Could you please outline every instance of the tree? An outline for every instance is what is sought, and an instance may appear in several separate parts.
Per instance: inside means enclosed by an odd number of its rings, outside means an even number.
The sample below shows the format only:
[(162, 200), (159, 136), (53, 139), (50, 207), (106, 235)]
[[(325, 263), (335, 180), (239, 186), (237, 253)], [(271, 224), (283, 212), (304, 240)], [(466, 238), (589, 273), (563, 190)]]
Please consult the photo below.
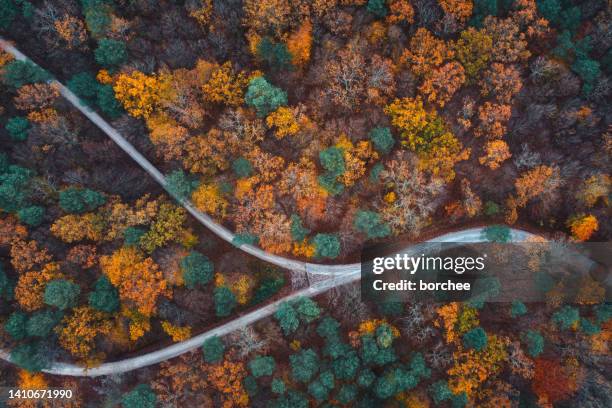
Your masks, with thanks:
[(31, 227), (36, 227), (40, 225), (43, 221), (44, 217), (44, 208), (40, 206), (30, 206), (18, 210), (17, 214), (20, 221)]
[(368, 239), (377, 238), (383, 238), (387, 236), (391, 233), (390, 227), (386, 224), (382, 222), (379, 214), (372, 211), (358, 210), (355, 216), (354, 223), (354, 227), (359, 231), (366, 234)]
[(388, 154), (392, 149), (395, 144), (395, 140), (392, 135), (390, 129), (387, 127), (375, 127), (369, 132), (369, 137), (375, 149), (379, 152), (383, 154)]
[(20, 274), (15, 289), (15, 297), (21, 308), (27, 311), (34, 311), (40, 309), (44, 306), (44, 293), (47, 282), (62, 277), (58, 264), (54, 263), (48, 263), (42, 267), (41, 271), (31, 271)]
[(570, 328), (580, 320), (579, 311), (577, 308), (567, 305), (557, 311), (552, 315), (551, 319), (553, 323), (557, 324), (560, 329), (565, 330)]
[(299, 353), (290, 355), (290, 361), (292, 376), (295, 381), (306, 383), (310, 381), (319, 370), (319, 358), (316, 352), (311, 349), (302, 349)]
[(65, 310), (76, 306), (80, 292), (80, 287), (76, 284), (67, 280), (59, 279), (48, 282), (44, 294), (44, 300), (45, 304), (56, 307), (61, 310)]
[(522, 81), (518, 69), (513, 65), (506, 65), (498, 63), (493, 63), (488, 71), (484, 75), (481, 85), (481, 94), (484, 96), (494, 95), (499, 103), (506, 104), (510, 103), (515, 95), (519, 93), (522, 88)]
[(281, 395), (285, 393), (286, 389), (286, 388), (285, 384), (283, 380), (279, 378), (274, 378), (271, 383), (271, 391), (276, 394), (280, 394)]
[(292, 57), (285, 43), (273, 43), (268, 37), (264, 37), (257, 45), (257, 56), (266, 63), (268, 67), (274, 71), (291, 69), (292, 67), (291, 63)]
[(599, 227), (597, 218), (591, 214), (587, 215), (582, 214), (578, 215), (575, 215), (569, 218), (566, 225), (570, 228), (572, 235), (576, 240), (581, 241), (586, 241), (597, 231)]
[(119, 249), (112, 254), (100, 257), (100, 266), (103, 272), (114, 286), (118, 288), (120, 297), (125, 302), (131, 302), (143, 316), (151, 316), (156, 308), (156, 303), (159, 296), (171, 297), (172, 293), (157, 264), (150, 258), (145, 258), (135, 247), (124, 247)]
[(294, 66), (303, 67), (309, 62), (311, 56), (312, 38), (312, 24), (309, 20), (305, 20), (297, 30), (291, 33), (287, 41), (287, 46), (288, 50), (291, 55), (291, 62)]
[(223, 286), (215, 289), (214, 292), (214, 299), (216, 315), (219, 317), (225, 317), (229, 316), (237, 304), (236, 298), (233, 292), (228, 288)]
[(30, 189), (30, 184), (33, 173), (28, 169), (15, 165), (10, 165), (6, 171), (0, 175), (0, 208), (8, 212), (14, 212), (25, 206), (29, 200), (31, 190)]
[(516, 300), (512, 302), (511, 309), (511, 317), (515, 318), (526, 314), (527, 313), (527, 309), (526, 305), (522, 302)]
[(410, 46), (405, 49), (401, 59), (408, 63), (413, 73), (419, 77), (425, 77), (430, 73), (432, 69), (438, 67), (446, 60), (453, 57), (453, 50), (449, 49), (444, 41), (436, 38), (426, 28), (422, 27), (417, 29), (410, 41)]
[(231, 61), (227, 61), (223, 65), (215, 67), (210, 74), (210, 79), (202, 86), (202, 90), (205, 100), (215, 103), (223, 103), (229, 106), (238, 106), (242, 104), (244, 100), (244, 89), (249, 83), (247, 75), (243, 72), (238, 73), (234, 71)]
[(258, 378), (264, 376), (268, 376), (272, 375), (276, 367), (276, 365), (273, 357), (269, 356), (258, 356), (251, 360), (249, 364), (249, 368), (254, 378)]
[(464, 68), (468, 83), (473, 83), (477, 78), (479, 73), (487, 64), (491, 56), (492, 42), (492, 38), (482, 29), (477, 31), (474, 27), (470, 27), (460, 33), (460, 37), (454, 45), (453, 48), (456, 58)]
[(380, 18), (382, 18), (386, 16), (388, 12), (387, 8), (385, 4), (385, 0), (368, 0), (367, 7), (366, 6), (367, 11), (368, 11), (373, 14)]
[(300, 127), (297, 121), (293, 110), (289, 108), (281, 106), (278, 109), (267, 116), (266, 121), (267, 126), (271, 128), (276, 126), (276, 129), (274, 133), (277, 139), (282, 139), (286, 136), (296, 135), (300, 129)]
[(315, 246), (315, 257), (336, 259), (340, 253), (340, 243), (338, 238), (335, 234), (319, 233), (313, 239), (313, 243)]
[(45, 338), (52, 332), (54, 328), (60, 321), (62, 317), (62, 312), (49, 310), (38, 311), (31, 315), (26, 323), (26, 332), (28, 337), (36, 337)]
[(4, 30), (8, 29), (13, 21), (18, 15), (18, 11), (17, 6), (13, 0), (0, 0), (0, 29)]
[(291, 304), (284, 302), (279, 305), (277, 310), (273, 316), (278, 320), (279, 324), (285, 335), (288, 335), (296, 331), (299, 326), (298, 314)]
[(179, 169), (172, 172), (166, 176), (167, 189), (172, 195), (178, 199), (188, 199), (197, 187), (199, 183), (195, 177), (186, 175), (184, 171)]
[(14, 311), (9, 317), (4, 325), (4, 329), (15, 341), (23, 340), (27, 335), (26, 329), (26, 325), (28, 318), (26, 314), (20, 311)]
[(465, 82), (465, 77), (464, 68), (458, 62), (452, 61), (432, 70), (423, 83), (419, 88), (419, 91), (426, 96), (429, 103), (436, 103), (440, 108), (444, 107), (446, 103), (450, 101), (453, 96)]
[(491, 140), (486, 142), (485, 149), (486, 155), (479, 158), (480, 164), (488, 166), (492, 170), (498, 169), (503, 162), (512, 157), (512, 155), (506, 142), (502, 140)]
[(101, 276), (96, 282), (94, 286), (94, 291), (89, 294), (88, 300), (91, 307), (102, 312), (113, 313), (119, 310), (120, 303), (118, 290), (114, 287), (106, 276)]
[(222, 341), (219, 337), (215, 336), (205, 340), (202, 346), (202, 350), (204, 361), (211, 364), (214, 364), (222, 361), (225, 349), (225, 347)]
[(489, 139), (497, 139), (502, 137), (506, 132), (506, 124), (510, 118), (511, 114), (511, 107), (508, 105), (496, 104), (488, 102), (485, 102), (479, 109), (478, 117), (480, 121), (478, 126), (474, 132), (477, 137), (485, 136)]
[(92, 357), (92, 352), (95, 348), (97, 335), (108, 335), (114, 326), (105, 313), (95, 310), (87, 306), (80, 306), (73, 309), (71, 314), (64, 317), (61, 324), (55, 330), (58, 335), (60, 345), (75, 357), (86, 361), (87, 359)]
[(97, 87), (96, 102), (100, 109), (112, 119), (119, 117), (124, 112), (120, 103), (115, 96), (115, 91), (111, 84), (104, 84)]
[(123, 395), (121, 401), (123, 408), (154, 408), (157, 404), (157, 398), (155, 394), (151, 388), (148, 384), (139, 384), (131, 391)]
[(97, 81), (95, 76), (89, 72), (82, 72), (74, 75), (67, 83), (67, 87), (86, 103), (89, 105), (93, 105), (96, 101), (98, 92), (98, 88), (100, 85)]
[(544, 348), (544, 339), (542, 335), (537, 331), (533, 330), (529, 330), (523, 335), (523, 340), (527, 346), (527, 350), (530, 356), (535, 358), (539, 356), (543, 352)]
[(558, 361), (541, 358), (535, 359), (535, 371), (532, 383), (533, 390), (540, 400), (552, 405), (559, 401), (568, 399), (578, 388), (577, 376), (572, 374), (568, 368), (561, 365)]
[(65, 212), (80, 214), (87, 212), (92, 211), (106, 203), (106, 198), (100, 193), (96, 191), (88, 189), (81, 189), (73, 187), (69, 187), (69, 188), (62, 190), (59, 195), (59, 205)]
[(223, 194), (218, 184), (213, 184), (201, 183), (191, 196), (193, 204), (200, 210), (218, 218), (224, 218), (226, 214), (226, 210), (229, 203), (227, 201), (223, 196)]
[(473, 349), (477, 351), (482, 351), (486, 347), (487, 343), (487, 336), (485, 331), (481, 327), (477, 327), (467, 332), (463, 335), (463, 343), (466, 348)]
[(128, 58), (127, 48), (123, 41), (105, 38), (98, 41), (98, 46), (94, 52), (96, 62), (101, 65), (107, 68), (115, 68), (127, 62)]
[(113, 88), (116, 98), (131, 116), (138, 117), (148, 118), (159, 105), (163, 95), (167, 92), (168, 86), (167, 81), (153, 75), (149, 76), (139, 71), (134, 71), (130, 74), (123, 73), (118, 76)]
[(31, 84), (39, 82), (44, 82), (52, 78), (50, 74), (30, 61), (22, 61), (14, 60), (3, 67), (2, 76), (3, 81), (8, 85), (16, 89), (28, 84)]
[(287, 104), (287, 94), (282, 89), (275, 87), (265, 80), (267, 79), (260, 76), (252, 79), (249, 83), (248, 89), (245, 96), (245, 100), (246, 104), (255, 109), (258, 117), (264, 117), (275, 110), (279, 107)]
[(214, 270), (214, 265), (207, 257), (196, 251), (192, 251), (185, 257), (181, 260), (180, 265), (183, 273), (183, 277), (186, 287), (192, 289), (199, 285), (206, 285), (212, 279)]
[(246, 178), (250, 177), (253, 173), (253, 167), (248, 159), (240, 157), (232, 162), (232, 169), (236, 176), (240, 178)]
[(12, 362), (18, 366), (30, 372), (39, 372), (48, 367), (50, 363), (48, 356), (45, 352), (44, 344), (40, 341), (32, 341), (18, 345), (11, 350), (10, 357)]
[(9, 119), (5, 127), (10, 136), (13, 141), (25, 141), (28, 136), (28, 131), (31, 126), (30, 122), (26, 117), (17, 116)]
[(389, 24), (395, 24), (403, 22), (407, 24), (412, 24), (414, 20), (414, 10), (411, 4), (408, 0), (389, 0), (387, 4), (389, 8), (389, 14), (386, 19)]

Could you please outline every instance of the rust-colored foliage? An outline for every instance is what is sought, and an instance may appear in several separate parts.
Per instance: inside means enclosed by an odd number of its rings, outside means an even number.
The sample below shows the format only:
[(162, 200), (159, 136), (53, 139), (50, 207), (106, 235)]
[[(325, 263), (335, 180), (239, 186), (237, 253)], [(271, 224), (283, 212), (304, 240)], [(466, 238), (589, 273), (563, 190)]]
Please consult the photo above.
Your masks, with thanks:
[(452, 58), (454, 54), (452, 50), (447, 47), (446, 43), (442, 40), (437, 38), (429, 32), (426, 28), (420, 27), (416, 32), (411, 39), (408, 47), (404, 51), (401, 59), (406, 62), (414, 74), (420, 77), (426, 76), (435, 68), (441, 65), (444, 61)]
[(62, 277), (58, 263), (48, 263), (39, 271), (32, 271), (20, 274), (15, 290), (15, 297), (21, 308), (29, 312), (37, 310), (44, 306), (44, 300), (43, 300), (46, 284), (52, 280), (57, 279)]
[(222, 394), (223, 398), (223, 408), (240, 407), (244, 407), (248, 406), (249, 398), (243, 387), (242, 382), (247, 373), (242, 362), (234, 362), (226, 360), (217, 365), (207, 366), (205, 370), (208, 375), (207, 379), (212, 387)]
[(569, 398), (578, 388), (577, 378), (572, 378), (570, 367), (562, 365), (559, 361), (543, 358), (537, 358), (535, 361), (535, 372), (532, 384), (533, 390), (542, 404), (552, 404)]
[(76, 264), (85, 269), (91, 268), (97, 264), (97, 247), (93, 245), (77, 245), (69, 250), (66, 259), (69, 262)]
[(92, 358), (99, 359), (104, 356), (92, 356), (95, 346), (95, 340), (98, 335), (105, 335), (109, 333), (112, 328), (112, 324), (107, 315), (88, 306), (80, 306), (72, 310), (71, 314), (65, 317), (59, 326), (55, 329), (59, 337), (59, 344), (72, 355), (77, 358), (84, 361)]
[(37, 241), (32, 240), (27, 242), (19, 239), (12, 242), (11, 249), (10, 248), (11, 263), (17, 272), (22, 272), (37, 268), (50, 261), (51, 257), (46, 249), (39, 249)]
[(287, 40), (287, 47), (292, 57), (292, 64), (298, 67), (303, 67), (310, 61), (312, 42), (312, 23), (308, 20), (303, 22), (299, 29), (292, 33)]
[(17, 94), (13, 100), (14, 104), (16, 108), (24, 111), (43, 110), (52, 106), (57, 98), (60, 96), (59, 92), (56, 86), (52, 84), (40, 83), (35, 83), (33, 84), (25, 85), (18, 89)]
[(422, 94), (426, 96), (428, 102), (436, 104), (442, 108), (453, 96), (465, 82), (465, 76), (464, 69), (460, 63), (452, 61), (434, 70), (427, 77), (419, 89)]

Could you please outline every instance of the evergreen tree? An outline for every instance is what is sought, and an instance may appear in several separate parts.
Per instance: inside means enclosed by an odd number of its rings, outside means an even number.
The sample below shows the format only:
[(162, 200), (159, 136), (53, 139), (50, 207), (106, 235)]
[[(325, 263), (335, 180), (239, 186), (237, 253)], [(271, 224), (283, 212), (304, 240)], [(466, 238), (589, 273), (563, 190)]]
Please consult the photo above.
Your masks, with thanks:
[(245, 97), (245, 101), (247, 105), (254, 108), (258, 117), (264, 117), (281, 106), (287, 105), (287, 94), (283, 90), (272, 85), (263, 77), (255, 77), (250, 82)]
[(45, 304), (56, 307), (61, 310), (65, 310), (76, 306), (80, 292), (80, 287), (74, 283), (63, 279), (58, 279), (49, 282), (45, 288), (44, 299)]
[(94, 286), (94, 291), (89, 294), (89, 305), (95, 309), (104, 312), (113, 313), (120, 309), (120, 300), (118, 290), (114, 287), (106, 276), (101, 276), (96, 282)]

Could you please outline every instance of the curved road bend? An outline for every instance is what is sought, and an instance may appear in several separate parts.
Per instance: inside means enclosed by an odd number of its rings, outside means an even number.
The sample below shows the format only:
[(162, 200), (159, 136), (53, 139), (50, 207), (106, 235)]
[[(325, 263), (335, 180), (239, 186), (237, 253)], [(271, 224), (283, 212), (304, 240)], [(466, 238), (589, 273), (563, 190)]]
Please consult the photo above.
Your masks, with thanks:
[[(332, 288), (359, 280), (361, 275), (359, 264), (345, 265), (346, 271), (341, 274), (336, 274), (305, 289), (299, 290), (280, 299), (219, 326), (182, 342), (176, 343), (162, 349), (142, 355), (114, 362), (105, 363), (97, 367), (87, 368), (72, 364), (62, 363), (55, 363), (43, 372), (56, 375), (95, 377), (104, 375), (117, 374), (141, 368), (159, 363), (200, 347), (205, 340), (214, 336), (223, 336), (273, 314), (278, 308), (281, 303), (293, 300), (303, 296), (312, 297), (320, 294)], [(483, 233), (484, 228), (475, 228), (446, 234), (425, 242), (484, 242)], [(511, 229), (511, 241), (516, 242), (523, 241), (534, 234), (521, 230)], [(10, 362), (10, 355), (5, 351), (0, 351), (0, 358)], [(411, 246), (404, 252), (411, 253)]]

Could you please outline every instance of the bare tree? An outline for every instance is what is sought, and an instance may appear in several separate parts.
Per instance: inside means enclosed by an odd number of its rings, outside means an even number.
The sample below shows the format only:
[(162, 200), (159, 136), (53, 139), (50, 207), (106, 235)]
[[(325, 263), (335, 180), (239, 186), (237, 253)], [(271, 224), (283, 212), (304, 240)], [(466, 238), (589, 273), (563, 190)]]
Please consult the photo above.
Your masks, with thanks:
[(229, 337), (230, 343), (237, 348), (239, 356), (243, 358), (253, 353), (266, 351), (268, 347), (268, 341), (261, 338), (252, 326), (246, 326), (230, 334)]

